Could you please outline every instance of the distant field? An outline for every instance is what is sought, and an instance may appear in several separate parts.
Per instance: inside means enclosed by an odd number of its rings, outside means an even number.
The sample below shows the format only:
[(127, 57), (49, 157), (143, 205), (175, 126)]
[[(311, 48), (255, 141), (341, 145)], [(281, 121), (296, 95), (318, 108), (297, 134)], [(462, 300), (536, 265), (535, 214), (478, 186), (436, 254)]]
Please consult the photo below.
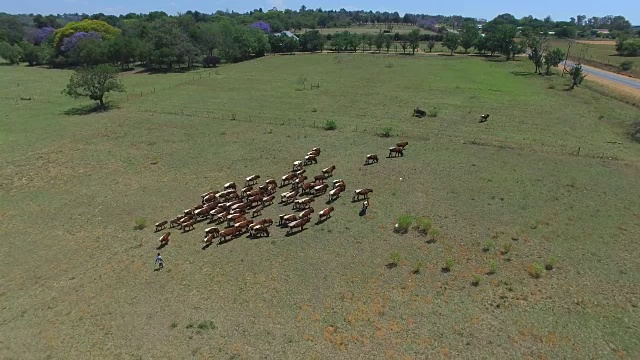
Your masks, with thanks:
[[(355, 26), (344, 28), (333, 28), (317, 29), (320, 33), (325, 34), (331, 34), (340, 32), (347, 31), (355, 33), (370, 34), (376, 34), (383, 30), (387, 30), (388, 29), (386, 25), (382, 25), (376, 26), (370, 25), (372, 26)], [(393, 34), (398, 33), (402, 34), (407, 33), (415, 29), (419, 29), (421, 33), (434, 34), (434, 32), (428, 30), (422, 29), (416, 26), (404, 25), (394, 25), (390, 32)], [(300, 31), (301, 34), (309, 30), (307, 29)]]
[(637, 71), (640, 65), (640, 57), (626, 57), (617, 55), (615, 48), (615, 42), (607, 41), (598, 42), (594, 41), (585, 42), (581, 41), (555, 39), (550, 42), (552, 46), (562, 48), (566, 53), (569, 43), (572, 44), (570, 52), (570, 56), (575, 59), (579, 58), (587, 60), (592, 66), (596, 63), (603, 65), (609, 65), (618, 67), (622, 62), (630, 60), (635, 62), (635, 70)]
[[(410, 359), (640, 358), (640, 242), (640, 144), (630, 141), (629, 127), (638, 117), (638, 109), (583, 88), (565, 92), (566, 78), (533, 76), (530, 61), (505, 62), (465, 56), (391, 56), (372, 54), (320, 54), (267, 57), (196, 73), (157, 75), (127, 73), (123, 78), (129, 92), (111, 97), (119, 107), (106, 113), (71, 117), (62, 113), (88, 103), (70, 100), (59, 94), (71, 74), (64, 70), (0, 66), (0, 107), (0, 279), (0, 359), (56, 358), (341, 359), (368, 358)], [(335, 178), (344, 178), (348, 191), (335, 203), (332, 219), (316, 225), (317, 213), (305, 231), (290, 237), (274, 226), (271, 237), (255, 240), (244, 237), (202, 250), (204, 222), (185, 235), (174, 229), (170, 245), (161, 250), (167, 266), (163, 272), (153, 272), (157, 240), (152, 223), (172, 217), (200, 201), (199, 194), (253, 174), (277, 178), (288, 173), (292, 163), (314, 147), (322, 148), (319, 164), (307, 167), (308, 176), (336, 164)], [(440, 233), (433, 242), (413, 229), (406, 235), (393, 234), (392, 228), (403, 213), (430, 218)], [(352, 191), (366, 186), (374, 189), (368, 214), (359, 217), (361, 202), (350, 202)], [(399, 141), (410, 142), (402, 158), (386, 159), (387, 148)], [(271, 219), (293, 210), (275, 203), (263, 212)], [(417, 120), (410, 115), (417, 105), (436, 116)], [(379, 164), (362, 166), (367, 153), (380, 154)], [(140, 232), (132, 229), (137, 218), (144, 218), (149, 226)], [(329, 118), (338, 123), (335, 132), (321, 129)], [(316, 212), (327, 206), (325, 194), (313, 204)], [(491, 113), (488, 123), (477, 123), (481, 113)], [(390, 126), (390, 139), (376, 135)], [(396, 267), (389, 264), (395, 251), (400, 258)], [(449, 258), (453, 265), (449, 273), (441, 270)], [(555, 258), (554, 270), (541, 269)], [(487, 274), (495, 261), (495, 274)]]

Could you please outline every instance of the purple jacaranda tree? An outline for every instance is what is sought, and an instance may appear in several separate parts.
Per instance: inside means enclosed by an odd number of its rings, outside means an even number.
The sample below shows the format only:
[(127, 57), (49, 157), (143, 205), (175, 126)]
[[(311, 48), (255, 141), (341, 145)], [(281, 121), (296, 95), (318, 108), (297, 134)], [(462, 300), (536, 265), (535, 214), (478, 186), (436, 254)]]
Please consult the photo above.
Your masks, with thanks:
[(257, 28), (268, 34), (272, 33), (271, 32), (271, 28), (270, 24), (266, 23), (263, 21), (259, 21), (249, 25), (252, 27)]
[(103, 40), (100, 34), (96, 32), (78, 32), (64, 39), (61, 48), (61, 52), (67, 52), (72, 50), (76, 48), (81, 41), (93, 39), (96, 40)]
[(42, 43), (46, 41), (50, 36), (52, 36), (55, 31), (56, 30), (52, 27), (43, 27), (45, 28), (38, 29), (38, 31), (35, 36), (34, 43), (35, 44), (37, 45)]

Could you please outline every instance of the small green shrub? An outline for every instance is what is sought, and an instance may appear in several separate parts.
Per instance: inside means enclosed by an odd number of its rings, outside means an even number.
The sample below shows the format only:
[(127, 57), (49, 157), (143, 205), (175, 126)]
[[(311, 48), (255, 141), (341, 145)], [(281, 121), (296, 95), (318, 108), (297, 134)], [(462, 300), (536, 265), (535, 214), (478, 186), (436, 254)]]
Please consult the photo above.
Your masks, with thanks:
[(418, 232), (426, 236), (432, 228), (432, 224), (431, 220), (427, 217), (421, 217), (416, 220), (416, 227)]
[(214, 330), (216, 327), (213, 321), (209, 320), (207, 321), (203, 321), (199, 323), (198, 322), (197, 328), (201, 330), (210, 330), (208, 329)]
[(534, 263), (530, 264), (527, 270), (530, 276), (536, 279), (537, 279), (541, 278), (545, 270), (545, 268), (539, 263)]
[(318, 109), (314, 107), (315, 108), (312, 108), (311, 112), (315, 113), (316, 111), (317, 113)]
[(170, 326), (172, 328), (176, 328), (178, 326), (177, 322), (172, 322)]
[(410, 214), (406, 214), (399, 217), (396, 226), (397, 232), (403, 233), (407, 233), (409, 228), (410, 228), (414, 221), (414, 217)]
[(497, 271), (497, 267), (498, 265), (496, 261), (494, 260), (490, 260), (489, 263), (489, 269), (488, 274), (492, 275), (496, 273)]
[(446, 258), (444, 267), (442, 269), (443, 272), (448, 272), (452, 271), (454, 264), (454, 262), (452, 258)]
[(147, 227), (146, 220), (147, 219), (142, 218), (137, 218), (135, 221), (134, 231), (135, 230), (142, 230)]
[(386, 138), (388, 138), (392, 136), (393, 127), (384, 127), (378, 135), (381, 137)]
[(433, 118), (437, 117), (439, 115), (439, 111), (436, 107), (429, 109), (427, 112), (427, 116)]
[(432, 227), (430, 230), (430, 242), (433, 243), (437, 241), (441, 233), (439, 229), (436, 227)]
[(504, 244), (502, 249), (502, 253), (505, 254), (505, 255), (510, 253), (512, 247), (512, 243), (510, 242), (508, 242)]
[(495, 248), (495, 244), (493, 240), (490, 239), (486, 241), (482, 249), (484, 252), (488, 252), (493, 249)]
[(421, 261), (417, 261), (414, 267), (413, 274), (419, 274), (421, 271), (423, 265), (422, 265)]
[(629, 60), (627, 60), (620, 63), (620, 68), (624, 71), (628, 71), (632, 69), (634, 64), (634, 62)]
[(553, 270), (556, 265), (557, 262), (556, 258), (552, 257), (548, 259), (545, 264), (545, 269), (551, 271), (549, 270)]
[(331, 119), (330, 119), (328, 120), (327, 120), (325, 125), (324, 128), (324, 129), (328, 131), (335, 130), (337, 129), (337, 124), (335, 120)]
[(394, 252), (390, 254), (390, 262), (386, 265), (389, 269), (397, 267), (401, 259), (400, 255), (398, 252)]
[(478, 274), (475, 274), (473, 277), (472, 285), (477, 287), (478, 286), (479, 286), (482, 280), (482, 276)]
[(189, 322), (186, 326), (187, 329), (195, 328), (193, 327), (195, 326), (193, 322)]

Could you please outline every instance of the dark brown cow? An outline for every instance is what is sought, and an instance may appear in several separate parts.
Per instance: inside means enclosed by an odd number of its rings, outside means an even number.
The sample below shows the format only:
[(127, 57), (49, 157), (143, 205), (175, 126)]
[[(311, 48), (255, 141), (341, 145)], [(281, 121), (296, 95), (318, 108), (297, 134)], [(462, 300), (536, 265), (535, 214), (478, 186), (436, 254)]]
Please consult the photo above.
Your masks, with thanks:
[(322, 194), (325, 194), (328, 188), (328, 184), (324, 183), (324, 184), (317, 186), (313, 188), (314, 196), (318, 196)]
[(313, 155), (306, 155), (304, 161), (304, 165), (308, 165), (313, 163), (317, 164), (318, 163), (317, 156)]
[(203, 199), (211, 195), (214, 195), (218, 193), (218, 191), (211, 191), (207, 192), (203, 194), (201, 194), (201, 198)]
[(335, 171), (336, 167), (337, 166), (333, 165), (329, 167), (322, 170), (323, 174), (324, 175), (328, 177), (333, 176), (333, 172)]
[(314, 176), (314, 179), (316, 182), (320, 181), (318, 182), (324, 183), (325, 180), (327, 180), (327, 176), (323, 174), (319, 175)]
[(344, 191), (344, 187), (338, 187), (330, 191), (329, 200), (329, 201), (333, 201), (338, 198), (343, 191)]
[(213, 234), (212, 232), (211, 234), (205, 235), (205, 237), (203, 241), (205, 244), (206, 245), (211, 245), (216, 237), (218, 237), (219, 233)]
[(369, 193), (371, 193), (374, 191), (371, 189), (366, 188), (364, 189), (358, 189), (354, 191), (354, 194), (352, 200), (355, 200), (360, 199), (361, 195), (362, 196), (366, 199), (369, 197)]
[(162, 221), (155, 224), (155, 232), (157, 232), (162, 230), (167, 227), (166, 226), (168, 222), (168, 221), (164, 220), (166, 221)]
[(291, 183), (297, 177), (295, 173), (290, 173), (292, 174), (288, 174), (282, 177), (281, 186), (282, 187), (286, 185)]
[(269, 179), (265, 181), (265, 184), (268, 185), (272, 185), (277, 187), (277, 181), (274, 179)]
[(395, 157), (399, 156), (402, 157), (403, 155), (403, 148), (401, 147), (391, 147), (393, 148), (389, 148), (389, 153), (388, 157)]
[(293, 231), (298, 228), (300, 228), (300, 230), (304, 230), (304, 225), (308, 223), (310, 220), (310, 218), (303, 218), (305, 219), (301, 219), (288, 224), (288, 228), (287, 234), (289, 234)]
[(223, 187), (225, 191), (231, 190), (235, 190), (237, 189), (237, 185), (233, 182), (225, 183)]
[(404, 141), (406, 142), (400, 142), (395, 145), (398, 147), (400, 147), (404, 149), (408, 144), (408, 142)]
[(365, 165), (369, 165), (374, 163), (378, 163), (379, 160), (377, 155), (375, 154), (369, 154), (366, 156)]
[(331, 216), (331, 214), (334, 210), (334, 207), (329, 207), (319, 212), (319, 220), (321, 221)]
[(337, 179), (333, 181), (333, 189), (335, 189), (339, 187), (343, 187), (346, 188), (346, 185), (344, 180), (342, 179)]
[(164, 234), (159, 238), (159, 243), (160, 243), (162, 247), (162, 245), (166, 245), (169, 243), (171, 232), (168, 232)]
[(275, 198), (275, 195), (270, 195), (268, 196), (263, 198), (262, 200), (262, 204), (263, 206), (267, 206), (267, 204), (272, 205)]
[(484, 114), (480, 116), (480, 120), (479, 123), (482, 123), (487, 121), (490, 116), (490, 114)]

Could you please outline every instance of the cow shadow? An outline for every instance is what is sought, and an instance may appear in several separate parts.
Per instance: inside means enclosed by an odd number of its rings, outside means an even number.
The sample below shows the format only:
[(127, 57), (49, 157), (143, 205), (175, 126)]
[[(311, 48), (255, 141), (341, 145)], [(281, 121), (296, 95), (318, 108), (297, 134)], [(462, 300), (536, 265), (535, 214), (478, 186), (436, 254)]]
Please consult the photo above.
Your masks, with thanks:
[(155, 249), (160, 250), (161, 250), (165, 248), (168, 244), (169, 243), (162, 243)]
[(289, 237), (294, 236), (303, 232), (309, 229), (307, 228), (299, 230), (298, 230), (294, 232), (289, 232), (285, 234), (285, 237)]
[(362, 217), (366, 215), (367, 214), (367, 210), (364, 208), (362, 208), (359, 213), (359, 216)]
[(320, 225), (324, 223), (330, 219), (330, 217), (326, 217), (322, 219), (318, 219), (315, 224), (318, 225)]
[(214, 243), (210, 242), (212, 243), (205, 243), (205, 245), (200, 249), (202, 250), (206, 250)]

